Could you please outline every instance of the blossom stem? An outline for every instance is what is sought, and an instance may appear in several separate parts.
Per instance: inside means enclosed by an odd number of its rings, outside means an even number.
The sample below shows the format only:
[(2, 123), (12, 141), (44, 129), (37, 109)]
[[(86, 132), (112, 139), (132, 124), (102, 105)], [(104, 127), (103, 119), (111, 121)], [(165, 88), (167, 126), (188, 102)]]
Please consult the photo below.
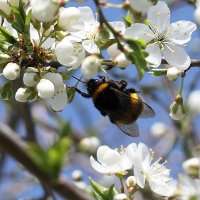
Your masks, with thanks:
[(124, 193), (124, 188), (123, 181), (123, 177), (122, 176), (118, 176), (118, 177), (120, 181), (121, 189), (121, 193)]
[(182, 93), (184, 85), (184, 77), (182, 77), (181, 83), (181, 87), (179, 93), (182, 97)]
[(113, 35), (115, 39), (117, 44), (118, 44), (118, 49), (122, 51), (123, 52), (125, 51), (123, 46), (120, 41), (119, 38), (121, 38), (121, 36), (118, 32), (117, 33), (114, 29), (108, 22), (107, 20), (106, 20), (101, 8), (101, 3), (97, 0), (94, 1), (97, 8), (97, 11), (99, 15), (99, 18), (101, 27), (103, 27), (103, 25), (104, 23), (109, 30), (110, 30)]

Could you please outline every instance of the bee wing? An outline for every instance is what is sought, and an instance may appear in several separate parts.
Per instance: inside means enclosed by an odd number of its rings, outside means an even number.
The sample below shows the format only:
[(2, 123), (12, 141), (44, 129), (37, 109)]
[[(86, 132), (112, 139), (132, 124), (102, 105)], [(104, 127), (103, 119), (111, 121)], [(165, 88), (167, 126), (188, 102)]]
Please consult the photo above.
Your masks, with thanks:
[(129, 124), (125, 124), (115, 123), (121, 131), (125, 133), (127, 135), (133, 137), (138, 137), (139, 135), (139, 128), (137, 124), (138, 123), (133, 122), (135, 123)]
[[(142, 118), (153, 118), (155, 116), (155, 112), (148, 104), (144, 103), (144, 101), (140, 98), (143, 103), (143, 110), (139, 117)], [(115, 90), (117, 92), (119, 100), (120, 99), (129, 99), (131, 98), (137, 100), (139, 99), (135, 99), (135, 98), (124, 93), (114, 88), (112, 89)]]
[(155, 115), (155, 111), (147, 104), (143, 102), (143, 108), (142, 112), (139, 117), (142, 118), (153, 118)]

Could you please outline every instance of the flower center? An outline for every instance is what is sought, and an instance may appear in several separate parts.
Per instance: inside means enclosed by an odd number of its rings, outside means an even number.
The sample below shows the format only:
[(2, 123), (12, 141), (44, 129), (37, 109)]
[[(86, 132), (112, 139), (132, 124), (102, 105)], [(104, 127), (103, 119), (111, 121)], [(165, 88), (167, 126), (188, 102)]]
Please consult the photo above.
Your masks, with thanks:
[(76, 57), (77, 57), (82, 53), (83, 49), (82, 50), (82, 45), (78, 43), (74, 43), (73, 54), (72, 55)]

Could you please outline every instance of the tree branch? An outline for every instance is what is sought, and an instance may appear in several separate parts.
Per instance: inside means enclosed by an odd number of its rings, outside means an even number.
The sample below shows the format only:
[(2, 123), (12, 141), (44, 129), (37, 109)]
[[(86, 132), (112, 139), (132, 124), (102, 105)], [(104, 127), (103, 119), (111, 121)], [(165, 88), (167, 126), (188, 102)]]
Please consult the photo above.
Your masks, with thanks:
[(52, 183), (51, 179), (44, 171), (43, 172), (28, 153), (27, 150), (27, 146), (25, 142), (18, 137), (16, 133), (7, 126), (4, 124), (0, 123), (0, 148), (7, 153), (13, 157), (25, 167), (27, 168), (27, 170), (37, 177), (42, 184), (43, 185), (48, 188), (52, 189), (62, 196), (67, 199), (74, 200), (74, 199), (79, 200), (89, 200), (89, 198), (83, 193), (82, 193), (71, 184), (63, 181), (64, 180), (59, 180), (55, 183)]

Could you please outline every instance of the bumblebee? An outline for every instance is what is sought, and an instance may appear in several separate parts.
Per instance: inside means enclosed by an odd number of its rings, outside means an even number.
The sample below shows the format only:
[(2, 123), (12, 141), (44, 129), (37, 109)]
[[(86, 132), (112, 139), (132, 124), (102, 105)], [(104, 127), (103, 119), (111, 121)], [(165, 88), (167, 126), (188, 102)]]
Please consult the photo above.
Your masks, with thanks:
[(78, 93), (84, 97), (88, 98), (92, 98), (94, 105), (99, 111), (103, 116), (109, 116), (110, 122), (116, 125), (126, 134), (132, 137), (139, 136), (139, 129), (136, 120), (139, 118), (150, 118), (155, 116), (155, 112), (150, 106), (143, 102), (143, 101), (138, 95), (138, 91), (132, 88), (127, 88), (127, 82), (123, 80), (118, 81), (110, 80), (106, 81), (106, 78), (103, 76), (99, 76), (99, 79), (90, 79), (87, 83), (87, 93), (85, 93), (76, 88), (75, 89)]

